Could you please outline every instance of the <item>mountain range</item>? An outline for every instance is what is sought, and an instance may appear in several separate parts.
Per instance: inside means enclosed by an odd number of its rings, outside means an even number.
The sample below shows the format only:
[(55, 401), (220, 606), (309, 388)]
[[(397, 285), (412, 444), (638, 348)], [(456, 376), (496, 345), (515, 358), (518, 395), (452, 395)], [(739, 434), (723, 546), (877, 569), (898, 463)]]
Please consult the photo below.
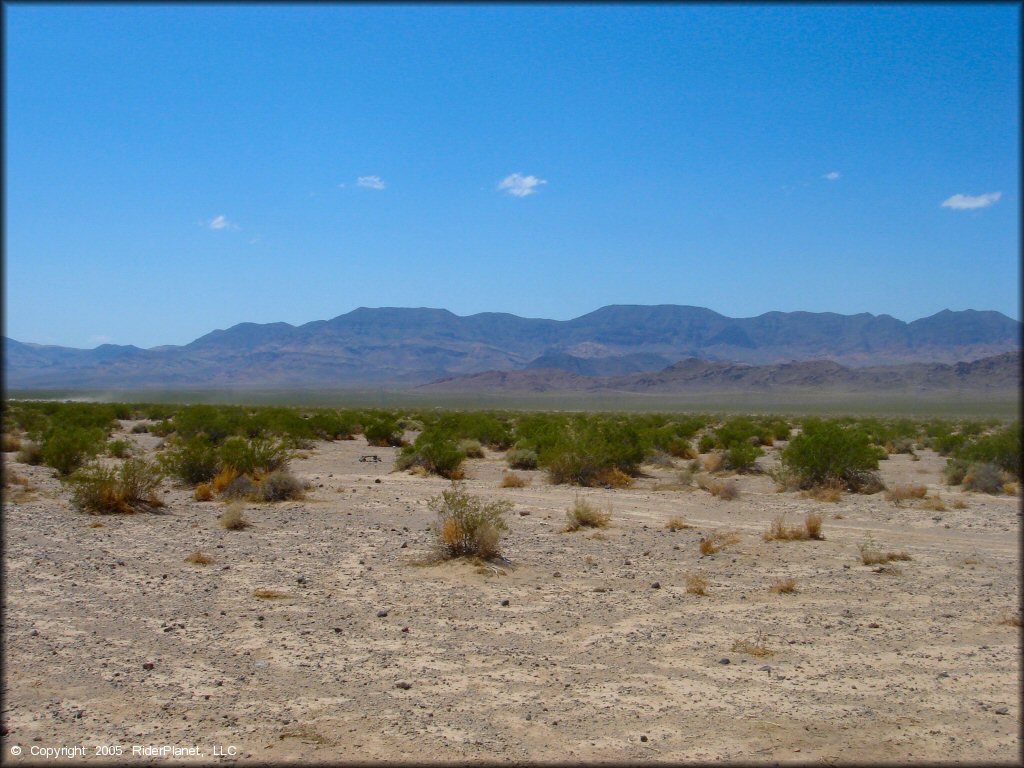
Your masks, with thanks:
[[(550, 377), (552, 370), (583, 378), (627, 377), (644, 373), (649, 380), (693, 384), (681, 371), (696, 370), (693, 359), (706, 363), (741, 365), (732, 372), (752, 387), (760, 380), (744, 368), (814, 361), (847, 369), (869, 371), (882, 365), (952, 364), (1020, 351), (1021, 323), (995, 311), (945, 311), (907, 323), (887, 315), (792, 312), (770, 312), (751, 318), (729, 318), (706, 308), (672, 305), (612, 305), (570, 320), (531, 319), (501, 312), (458, 316), (446, 310), (422, 308), (360, 308), (332, 319), (298, 325), (244, 323), (209, 333), (186, 345), (145, 348), (107, 344), (88, 350), (4, 340), (4, 380), (8, 388), (340, 388), (367, 387), (411, 388), (446, 379), (490, 372)], [(917, 369), (913, 376), (940, 376), (940, 369)], [(784, 366), (764, 379), (766, 387), (785, 372)]]

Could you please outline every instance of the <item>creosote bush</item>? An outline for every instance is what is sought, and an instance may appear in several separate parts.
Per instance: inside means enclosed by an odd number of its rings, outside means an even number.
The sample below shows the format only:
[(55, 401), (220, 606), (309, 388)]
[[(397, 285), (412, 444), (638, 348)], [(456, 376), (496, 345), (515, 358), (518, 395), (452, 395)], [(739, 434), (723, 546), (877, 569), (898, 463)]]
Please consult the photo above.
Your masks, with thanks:
[(872, 445), (869, 437), (863, 430), (837, 422), (809, 419), (804, 423), (802, 432), (791, 440), (781, 455), (782, 467), (796, 477), (801, 488), (808, 488), (836, 481), (849, 491), (872, 493), (882, 489), (882, 485), (875, 472), (878, 468), (879, 451)]
[(459, 441), (456, 448), (468, 458), (484, 458), (484, 452), (480, 442), (474, 439), (465, 438)]
[(506, 461), (509, 467), (513, 469), (531, 470), (537, 468), (538, 464), (538, 457), (536, 452), (528, 449), (517, 448), (508, 451), (506, 455)]
[(128, 459), (117, 468), (107, 467), (96, 464), (81, 468), (66, 478), (64, 482), (71, 487), (71, 503), (79, 509), (91, 514), (133, 513), (152, 510), (165, 505), (156, 495), (156, 490), (163, 478), (159, 467), (142, 459)]
[(499, 556), (502, 537), (508, 532), (508, 526), (504, 516), (512, 509), (512, 503), (506, 500), (488, 502), (469, 493), (461, 482), (453, 482), (451, 486), (429, 500), (427, 507), (437, 515), (435, 529), (442, 557), (448, 558), (465, 557), (477, 557), (488, 559)]
[(995, 464), (989, 463), (971, 465), (962, 482), (963, 488), (969, 491), (974, 491), (992, 494), (998, 494), (1003, 493), (1004, 480), (1002, 472)]
[(576, 496), (573, 507), (567, 510), (567, 519), (566, 532), (578, 531), (582, 528), (605, 528), (609, 523), (612, 516), (611, 506), (606, 510), (599, 509), (586, 499)]

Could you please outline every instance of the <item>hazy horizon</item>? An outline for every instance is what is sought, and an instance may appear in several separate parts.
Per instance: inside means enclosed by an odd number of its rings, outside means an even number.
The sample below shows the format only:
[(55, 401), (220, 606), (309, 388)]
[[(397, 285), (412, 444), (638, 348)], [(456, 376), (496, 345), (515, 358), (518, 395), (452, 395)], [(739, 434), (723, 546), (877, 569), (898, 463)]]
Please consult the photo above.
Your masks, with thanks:
[(1020, 5), (511, 5), (475, 6), (7, 4), (3, 6), (6, 98), (4, 335), (25, 342), (90, 349), (102, 344), (177, 345), (241, 322), (305, 324), (364, 307), (442, 307), (462, 316), (490, 311), (563, 321), (612, 304), (701, 306), (734, 318), (789, 311), (887, 314), (907, 322), (948, 310), (993, 310), (1020, 320)]

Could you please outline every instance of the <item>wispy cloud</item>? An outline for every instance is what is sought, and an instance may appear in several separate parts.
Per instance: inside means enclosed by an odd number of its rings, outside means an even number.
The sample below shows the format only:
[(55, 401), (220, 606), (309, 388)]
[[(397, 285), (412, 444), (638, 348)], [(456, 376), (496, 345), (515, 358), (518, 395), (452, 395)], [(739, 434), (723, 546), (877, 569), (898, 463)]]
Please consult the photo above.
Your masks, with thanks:
[(240, 229), (235, 223), (228, 220), (224, 214), (218, 215), (209, 220), (203, 222), (203, 226), (213, 230)]
[(830, 181), (837, 181), (841, 176), (840, 172), (836, 171), (832, 171), (822, 176), (823, 179)]
[(499, 191), (505, 191), (509, 194), (518, 197), (524, 197), (532, 194), (537, 191), (536, 187), (547, 182), (534, 176), (524, 176), (519, 173), (513, 173), (500, 181), (496, 188)]
[(382, 190), (386, 188), (385, 182), (378, 176), (374, 175), (357, 177), (356, 185), (363, 188), (378, 190)]
[(994, 204), (1001, 198), (1001, 192), (992, 192), (974, 196), (957, 194), (950, 197), (941, 203), (941, 207), (946, 207), (958, 210), (966, 210), (984, 208)]

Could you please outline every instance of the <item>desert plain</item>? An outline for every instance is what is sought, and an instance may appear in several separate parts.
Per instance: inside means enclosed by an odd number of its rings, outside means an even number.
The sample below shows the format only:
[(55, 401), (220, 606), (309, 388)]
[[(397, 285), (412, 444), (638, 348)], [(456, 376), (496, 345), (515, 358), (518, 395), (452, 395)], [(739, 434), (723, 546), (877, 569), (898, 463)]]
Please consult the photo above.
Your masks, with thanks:
[[(11, 764), (52, 763), (39, 749), (84, 746), (86, 762), (509, 762), (1008, 763), (1021, 761), (1020, 499), (950, 489), (942, 479), (943, 458), (926, 449), (879, 463), (885, 484), (920, 484), (943, 503), (844, 493), (836, 502), (780, 491), (766, 474), (735, 475), (739, 497), (728, 501), (677, 481), (677, 468), (648, 465), (630, 489), (551, 486), (542, 471), (520, 471), (527, 487), (499, 488), (505, 465), (500, 451), (466, 461), (466, 488), (475, 495), (512, 502), (501, 562), (437, 561), (430, 500), (450, 483), (393, 469), (396, 448), (369, 448), (361, 435), (350, 441), (318, 442), (291, 461), (290, 470), (311, 485), (305, 500), (245, 505), (249, 528), (227, 531), (217, 523), (224, 504), (194, 501), (191, 489), (163, 481), (164, 509), (152, 514), (92, 516), (76, 511), (50, 468), (4, 462), (29, 483), (4, 495), (4, 759)], [(763, 535), (778, 515), (797, 525), (809, 512), (822, 516), (822, 540), (766, 541)], [(565, 532), (566, 513), (578, 496), (612, 512), (608, 528)], [(911, 559), (865, 566), (859, 548), (871, 541), (879, 551), (905, 552)], [(135, 422), (123, 421), (123, 436), (151, 455), (160, 438), (129, 432)], [(196, 751), (176, 758), (132, 753), (132, 748), (168, 746)], [(728, 543), (715, 554), (701, 555), (700, 541), (716, 535)], [(776, 462), (781, 442), (757, 462), (764, 469)], [(185, 562), (196, 551), (211, 556), (207, 565)], [(687, 590), (700, 580), (706, 584), (703, 596)], [(771, 591), (790, 578), (793, 592)], [(671, 517), (690, 527), (666, 528)]]

